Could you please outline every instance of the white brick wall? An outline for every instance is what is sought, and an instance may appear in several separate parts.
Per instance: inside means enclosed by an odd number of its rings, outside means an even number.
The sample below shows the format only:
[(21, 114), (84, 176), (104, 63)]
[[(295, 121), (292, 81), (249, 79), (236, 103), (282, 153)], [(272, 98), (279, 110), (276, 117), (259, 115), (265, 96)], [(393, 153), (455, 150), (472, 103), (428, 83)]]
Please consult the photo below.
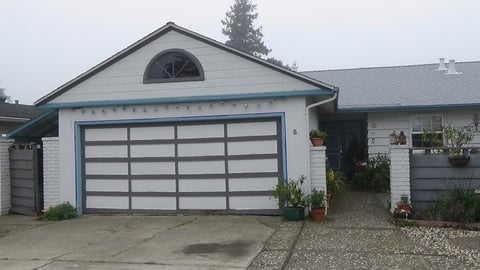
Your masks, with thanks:
[(44, 191), (44, 208), (46, 209), (50, 206), (55, 205), (60, 203), (60, 185), (59, 162), (59, 137), (42, 137), (43, 145), (43, 165), (44, 181), (43, 185)]
[(411, 199), (410, 182), (410, 155), (409, 146), (403, 145), (391, 145), (389, 149), (390, 158), (391, 162), (390, 167), (390, 177), (391, 199), (391, 210), (392, 214), (396, 206), (397, 202), (399, 202), (401, 195), (407, 195), (409, 199)]
[(8, 214), (11, 207), (11, 186), (10, 173), (9, 148), (14, 141), (12, 140), (0, 139), (0, 215), (4, 215)]
[(319, 147), (310, 147), (310, 169), (311, 187), (313, 191), (313, 189), (326, 191), (326, 148), (324, 145)]

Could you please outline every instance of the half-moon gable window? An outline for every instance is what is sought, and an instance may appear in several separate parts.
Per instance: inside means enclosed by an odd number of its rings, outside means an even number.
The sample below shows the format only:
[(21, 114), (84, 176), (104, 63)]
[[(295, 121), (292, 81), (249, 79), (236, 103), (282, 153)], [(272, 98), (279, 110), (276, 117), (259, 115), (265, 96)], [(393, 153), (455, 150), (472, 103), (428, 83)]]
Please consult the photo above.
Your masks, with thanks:
[(178, 49), (172, 49), (170, 50), (162, 51), (153, 58), (147, 66), (144, 75), (144, 83), (178, 82), (185, 81), (195, 81), (204, 80), (204, 73), (199, 61), (191, 54), (184, 50)]

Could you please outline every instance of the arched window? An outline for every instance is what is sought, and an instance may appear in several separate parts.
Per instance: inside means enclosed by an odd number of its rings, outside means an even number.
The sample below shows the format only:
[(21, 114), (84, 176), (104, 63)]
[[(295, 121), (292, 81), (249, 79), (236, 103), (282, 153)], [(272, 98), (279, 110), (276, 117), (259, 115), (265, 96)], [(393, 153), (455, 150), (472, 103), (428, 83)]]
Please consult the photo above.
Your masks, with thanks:
[(199, 61), (191, 54), (184, 50), (176, 49), (163, 51), (154, 57), (147, 66), (144, 75), (144, 83), (178, 82), (183, 81), (191, 81), (204, 80), (204, 73)]

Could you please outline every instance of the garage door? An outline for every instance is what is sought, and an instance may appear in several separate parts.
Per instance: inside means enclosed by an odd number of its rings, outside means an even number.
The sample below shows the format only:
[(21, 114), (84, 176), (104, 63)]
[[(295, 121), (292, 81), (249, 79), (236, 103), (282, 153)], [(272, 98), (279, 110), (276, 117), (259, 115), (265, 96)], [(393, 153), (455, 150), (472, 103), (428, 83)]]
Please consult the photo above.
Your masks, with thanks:
[(236, 120), (145, 124), (88, 126), (82, 127), (83, 189), (83, 208), (85, 213), (146, 212), (177, 212), (206, 210), (213, 211), (248, 213), (273, 213), (279, 210), (275, 200), (271, 198), (272, 190), (283, 170), (281, 128), (279, 119)]

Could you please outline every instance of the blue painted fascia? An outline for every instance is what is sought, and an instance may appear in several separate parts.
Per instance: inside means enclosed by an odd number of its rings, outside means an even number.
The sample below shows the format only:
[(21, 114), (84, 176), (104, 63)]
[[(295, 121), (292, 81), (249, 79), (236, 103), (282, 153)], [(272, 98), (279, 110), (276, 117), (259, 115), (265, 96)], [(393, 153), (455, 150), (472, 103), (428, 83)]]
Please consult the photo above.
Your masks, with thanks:
[(412, 105), (400, 106), (402, 105), (394, 106), (372, 107), (346, 108), (340, 108), (336, 111), (339, 113), (352, 113), (356, 112), (360, 113), (377, 112), (397, 112), (402, 111), (425, 110), (438, 110), (442, 109), (446, 110), (457, 109), (462, 109), (480, 107), (480, 103), (471, 103), (467, 104), (447, 104), (425, 105)]
[(327, 95), (333, 94), (333, 90), (316, 89), (318, 90), (285, 91), (281, 92), (266, 92), (256, 93), (238, 94), (216, 95), (194, 96), (161, 98), (141, 99), (119, 100), (81, 101), (83, 102), (53, 103), (38, 106), (39, 108), (52, 109), (66, 108), (87, 107), (115, 106), (128, 105), (141, 105), (154, 104), (177, 103), (205, 102), (214, 101), (242, 100), (247, 99), (271, 98), (280, 97), (293, 97), (304, 96)]
[(6, 134), (6, 138), (9, 139), (11, 138), (17, 134), (21, 131), (31, 126), (45, 118), (46, 118), (51, 115), (51, 114), (56, 112), (56, 110), (50, 110), (36, 117), (21, 125), (12, 131)]
[(272, 112), (268, 113), (239, 114), (231, 115), (217, 115), (199, 116), (177, 117), (157, 118), (153, 119), (149, 118), (143, 119), (133, 119), (111, 120), (89, 121), (74, 121), (74, 140), (75, 144), (74, 148), (75, 162), (75, 175), (76, 197), (76, 215), (82, 215), (83, 211), (83, 197), (82, 190), (83, 192), (82, 173), (82, 158), (81, 135), (81, 126), (113, 124), (144, 123), (184, 122), (214, 120), (254, 119), (280, 117), (280, 122), (282, 126), (282, 151), (283, 175), (285, 179), (288, 179), (287, 174), (287, 164), (286, 141), (286, 121), (284, 112)]

